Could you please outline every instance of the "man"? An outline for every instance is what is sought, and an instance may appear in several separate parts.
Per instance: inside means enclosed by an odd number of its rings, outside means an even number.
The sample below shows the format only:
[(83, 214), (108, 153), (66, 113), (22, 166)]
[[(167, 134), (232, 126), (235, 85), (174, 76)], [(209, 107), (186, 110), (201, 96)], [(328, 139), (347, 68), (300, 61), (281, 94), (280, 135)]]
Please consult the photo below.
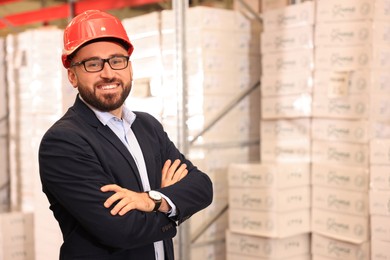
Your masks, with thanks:
[(49, 200), (51, 209), (60, 226), (64, 241), (60, 251), (60, 260), (77, 259), (103, 260), (156, 259), (174, 259), (172, 238), (177, 234), (176, 226), (211, 203), (213, 194), (212, 184), (208, 176), (195, 167), (171, 142), (159, 122), (147, 113), (129, 111), (123, 104), (131, 90), (132, 82), (132, 68), (129, 58), (133, 51), (133, 47), (120, 21), (109, 14), (95, 10), (89, 10), (75, 17), (64, 30), (64, 49), (62, 57), (63, 64), (68, 71), (68, 78), (73, 87), (78, 89), (79, 93), (74, 104), (59, 121), (54, 124), (43, 137), (39, 151), (40, 175), (44, 192)]

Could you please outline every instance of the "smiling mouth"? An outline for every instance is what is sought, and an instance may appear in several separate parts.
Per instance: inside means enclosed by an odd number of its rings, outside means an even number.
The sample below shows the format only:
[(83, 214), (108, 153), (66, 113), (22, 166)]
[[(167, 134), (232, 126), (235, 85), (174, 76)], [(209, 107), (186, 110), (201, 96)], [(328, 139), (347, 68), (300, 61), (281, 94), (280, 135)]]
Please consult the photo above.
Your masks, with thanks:
[(111, 84), (109, 85), (103, 85), (99, 86), (99, 89), (106, 90), (108, 90), (116, 88), (120, 85), (118, 84)]

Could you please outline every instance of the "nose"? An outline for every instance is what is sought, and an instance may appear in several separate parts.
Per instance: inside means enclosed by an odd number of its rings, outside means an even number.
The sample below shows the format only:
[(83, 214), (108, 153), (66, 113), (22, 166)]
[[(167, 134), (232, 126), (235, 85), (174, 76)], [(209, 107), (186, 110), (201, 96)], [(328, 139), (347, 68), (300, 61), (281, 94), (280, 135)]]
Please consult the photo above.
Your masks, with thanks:
[(100, 73), (100, 76), (103, 78), (112, 78), (112, 77), (114, 73), (113, 69), (110, 66), (108, 62), (108, 61), (105, 60), (103, 64), (103, 68)]

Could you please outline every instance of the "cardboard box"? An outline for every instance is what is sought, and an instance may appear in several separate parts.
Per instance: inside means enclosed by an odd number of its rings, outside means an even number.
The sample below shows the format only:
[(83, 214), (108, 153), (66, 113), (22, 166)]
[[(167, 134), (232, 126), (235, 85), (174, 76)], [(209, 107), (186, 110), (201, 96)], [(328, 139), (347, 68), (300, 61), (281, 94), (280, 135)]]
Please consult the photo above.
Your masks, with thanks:
[(295, 119), (264, 120), (260, 120), (260, 133), (261, 139), (266, 140), (299, 139), (307, 138), (311, 136), (311, 120), (308, 118), (299, 118)]
[(262, 56), (262, 74), (275, 73), (284, 73), (290, 71), (303, 71), (312, 70), (314, 67), (314, 50), (310, 49), (300, 49), (300, 50), (269, 53), (264, 53)]
[(380, 139), (375, 139), (370, 141), (370, 163), (375, 164), (381, 164), (390, 165), (390, 156), (389, 158), (390, 150), (390, 139), (384, 139), (378, 140)]
[(345, 190), (364, 191), (368, 191), (370, 182), (370, 175), (369, 168), (361, 167), (351, 167), (343, 165), (337, 165), (325, 163), (313, 163), (311, 171), (312, 177), (312, 184), (315, 185), (328, 187), (341, 189)]
[(311, 254), (325, 257), (330, 259), (341, 260), (357, 260), (370, 259), (370, 244), (368, 241), (358, 244), (354, 244), (331, 238), (314, 233), (312, 235), (311, 252), (313, 253)]
[(360, 70), (344, 71), (338, 71), (330, 69), (328, 70), (314, 70), (314, 86), (313, 91), (315, 95), (320, 95), (324, 96), (328, 98), (340, 98), (358, 95), (367, 95), (371, 92), (374, 87), (372, 83), (372, 77), (371, 70), (367, 69)]
[(344, 213), (351, 214), (359, 216), (369, 216), (369, 206), (368, 191), (363, 192), (357, 191), (350, 191), (332, 188), (313, 185), (312, 190), (312, 207), (315, 208), (327, 210), (332, 211), (343, 214)]
[[(227, 254), (227, 260), (270, 260), (269, 258), (255, 257), (240, 254), (228, 253)], [(311, 260), (311, 255), (309, 254), (305, 254), (303, 255), (293, 256), (291, 257), (280, 259), (277, 260)]]
[(361, 95), (351, 96), (340, 98), (331, 98), (318, 94), (314, 94), (312, 104), (312, 113), (313, 117), (320, 117), (338, 119), (367, 119), (370, 113), (369, 102), (369, 97), (366, 95)]
[(389, 95), (387, 94), (390, 93), (390, 76), (388, 72), (388, 70), (380, 69), (378, 70), (371, 70), (371, 78), (370, 91), (373, 96)]
[(263, 162), (272, 163), (281, 163), (285, 162), (296, 163), (302, 162), (303, 163), (307, 163), (311, 162), (311, 142), (310, 138), (303, 138), (301, 139), (296, 139), (274, 140), (263, 140), (260, 149), (260, 157)]
[(229, 192), (229, 209), (241, 209), (245, 210), (268, 211), (283, 212), (301, 209), (305, 209), (310, 207), (311, 190), (309, 185), (305, 186), (283, 189), (262, 188), (264, 189), (255, 188), (229, 187), (228, 194)]
[(7, 213), (0, 213), (0, 244), (6, 247), (10, 247), (20, 245), (34, 244), (33, 219), (33, 213), (15, 212), (11, 212)]
[(296, 71), (289, 71), (281, 73), (269, 73), (261, 75), (261, 96), (264, 97), (273, 96), (294, 95), (302, 93), (312, 93), (313, 89), (313, 75), (311, 70), (300, 70)]
[(321, 0), (317, 2), (317, 7), (316, 18), (317, 22), (336, 22), (345, 21), (368, 20), (372, 19), (377, 20), (389, 20), (390, 16), (386, 10), (388, 10), (388, 2), (385, 0), (346, 0), (341, 2), (337, 0)]
[(257, 257), (256, 259), (262, 258), (271, 259), (284, 259), (286, 258), (290, 259), (295, 256), (310, 253), (310, 234), (303, 234), (286, 238), (278, 239), (247, 235), (233, 232), (226, 230), (226, 249), (228, 254), (233, 254), (246, 256)]
[(343, 166), (360, 167), (367, 168), (369, 164), (369, 149), (368, 144), (354, 144), (350, 143), (330, 142), (313, 140), (312, 145), (312, 162), (317, 163), (326, 163)]
[(299, 210), (280, 213), (279, 212), (256, 211), (229, 209), (229, 227), (230, 231), (244, 234), (261, 236), (273, 238), (282, 238), (310, 232), (310, 209)]
[(345, 22), (329, 23), (317, 23), (315, 33), (315, 42), (316, 46), (342, 46), (363, 45), (367, 44), (372, 43), (373, 37), (373, 28), (371, 20), (364, 20), (362, 21)]
[(368, 143), (370, 137), (369, 134), (369, 125), (368, 121), (364, 120), (348, 120), (313, 118), (312, 121), (312, 132), (311, 137), (316, 140), (334, 141), (343, 142), (360, 143), (364, 144)]
[(222, 241), (216, 241), (212, 243), (200, 244), (193, 244), (192, 243), (190, 252), (191, 256), (191, 259), (207, 259), (224, 260), (226, 257), (226, 252), (225, 243)]
[(388, 122), (390, 117), (390, 105), (388, 101), (390, 97), (389, 93), (386, 95), (371, 95), (370, 98), (370, 118), (373, 120), (384, 122)]
[(268, 11), (263, 13), (263, 19), (264, 31), (271, 31), (278, 30), (282, 28), (289, 28), (303, 26), (313, 25), (315, 18), (315, 3), (312, 1), (308, 1), (301, 4), (290, 5), (284, 8), (280, 8)]
[(372, 215), (371, 216), (371, 238), (375, 240), (380, 240), (390, 242), (390, 216)]
[(361, 46), (335, 47), (316, 47), (315, 52), (315, 66), (316, 70), (325, 70), (348, 71), (355, 70), (364, 69), (368, 68), (374, 64), (374, 57), (373, 50), (371, 45), (363, 45)]
[(261, 103), (261, 113), (262, 119), (290, 119), (295, 118), (310, 117), (312, 114), (312, 97), (309, 93), (305, 93), (298, 95), (283, 96), (275, 97), (266, 97), (262, 98)]
[(390, 165), (377, 165), (373, 164), (371, 165), (370, 166), (370, 185), (371, 189), (376, 190), (386, 190), (390, 191)]
[(370, 214), (375, 215), (390, 216), (390, 210), (389, 206), (390, 202), (390, 191), (386, 190), (375, 190), (371, 189), (369, 193), (370, 201)]
[(281, 164), (261, 163), (263, 164), (255, 163), (245, 164), (233, 163), (229, 165), (228, 174), (228, 181), (229, 187), (259, 188), (268, 188), (272, 187), (277, 188), (285, 188), (303, 186), (310, 184), (310, 164), (306, 163), (285, 163)]
[(390, 245), (390, 242), (373, 239), (371, 242), (371, 260), (385, 260), (390, 259), (390, 253), (389, 249)]
[(307, 26), (303, 26), (292, 28), (281, 28), (280, 30), (270, 31), (266, 31), (262, 33), (260, 38), (261, 48), (261, 53), (267, 53), (287, 51), (297, 50), (304, 49), (314, 49), (314, 29), (312, 25)]
[(372, 139), (390, 139), (390, 122), (382, 122), (374, 120), (370, 121), (370, 135)]
[(369, 239), (370, 228), (369, 223), (369, 217), (367, 216), (364, 217), (342, 213), (338, 213), (314, 208), (313, 207), (311, 216), (312, 218), (311, 228), (313, 233), (317, 233), (328, 237), (340, 240), (357, 244), (365, 242)]

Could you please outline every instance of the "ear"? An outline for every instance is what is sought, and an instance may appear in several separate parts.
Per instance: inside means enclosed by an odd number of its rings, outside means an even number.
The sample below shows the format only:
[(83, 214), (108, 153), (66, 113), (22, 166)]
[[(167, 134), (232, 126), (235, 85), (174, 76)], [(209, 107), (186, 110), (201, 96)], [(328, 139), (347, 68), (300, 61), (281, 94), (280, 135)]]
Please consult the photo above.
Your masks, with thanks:
[(78, 83), (77, 75), (73, 69), (68, 69), (67, 71), (69, 83), (70, 82), (74, 88), (77, 88), (77, 81)]

